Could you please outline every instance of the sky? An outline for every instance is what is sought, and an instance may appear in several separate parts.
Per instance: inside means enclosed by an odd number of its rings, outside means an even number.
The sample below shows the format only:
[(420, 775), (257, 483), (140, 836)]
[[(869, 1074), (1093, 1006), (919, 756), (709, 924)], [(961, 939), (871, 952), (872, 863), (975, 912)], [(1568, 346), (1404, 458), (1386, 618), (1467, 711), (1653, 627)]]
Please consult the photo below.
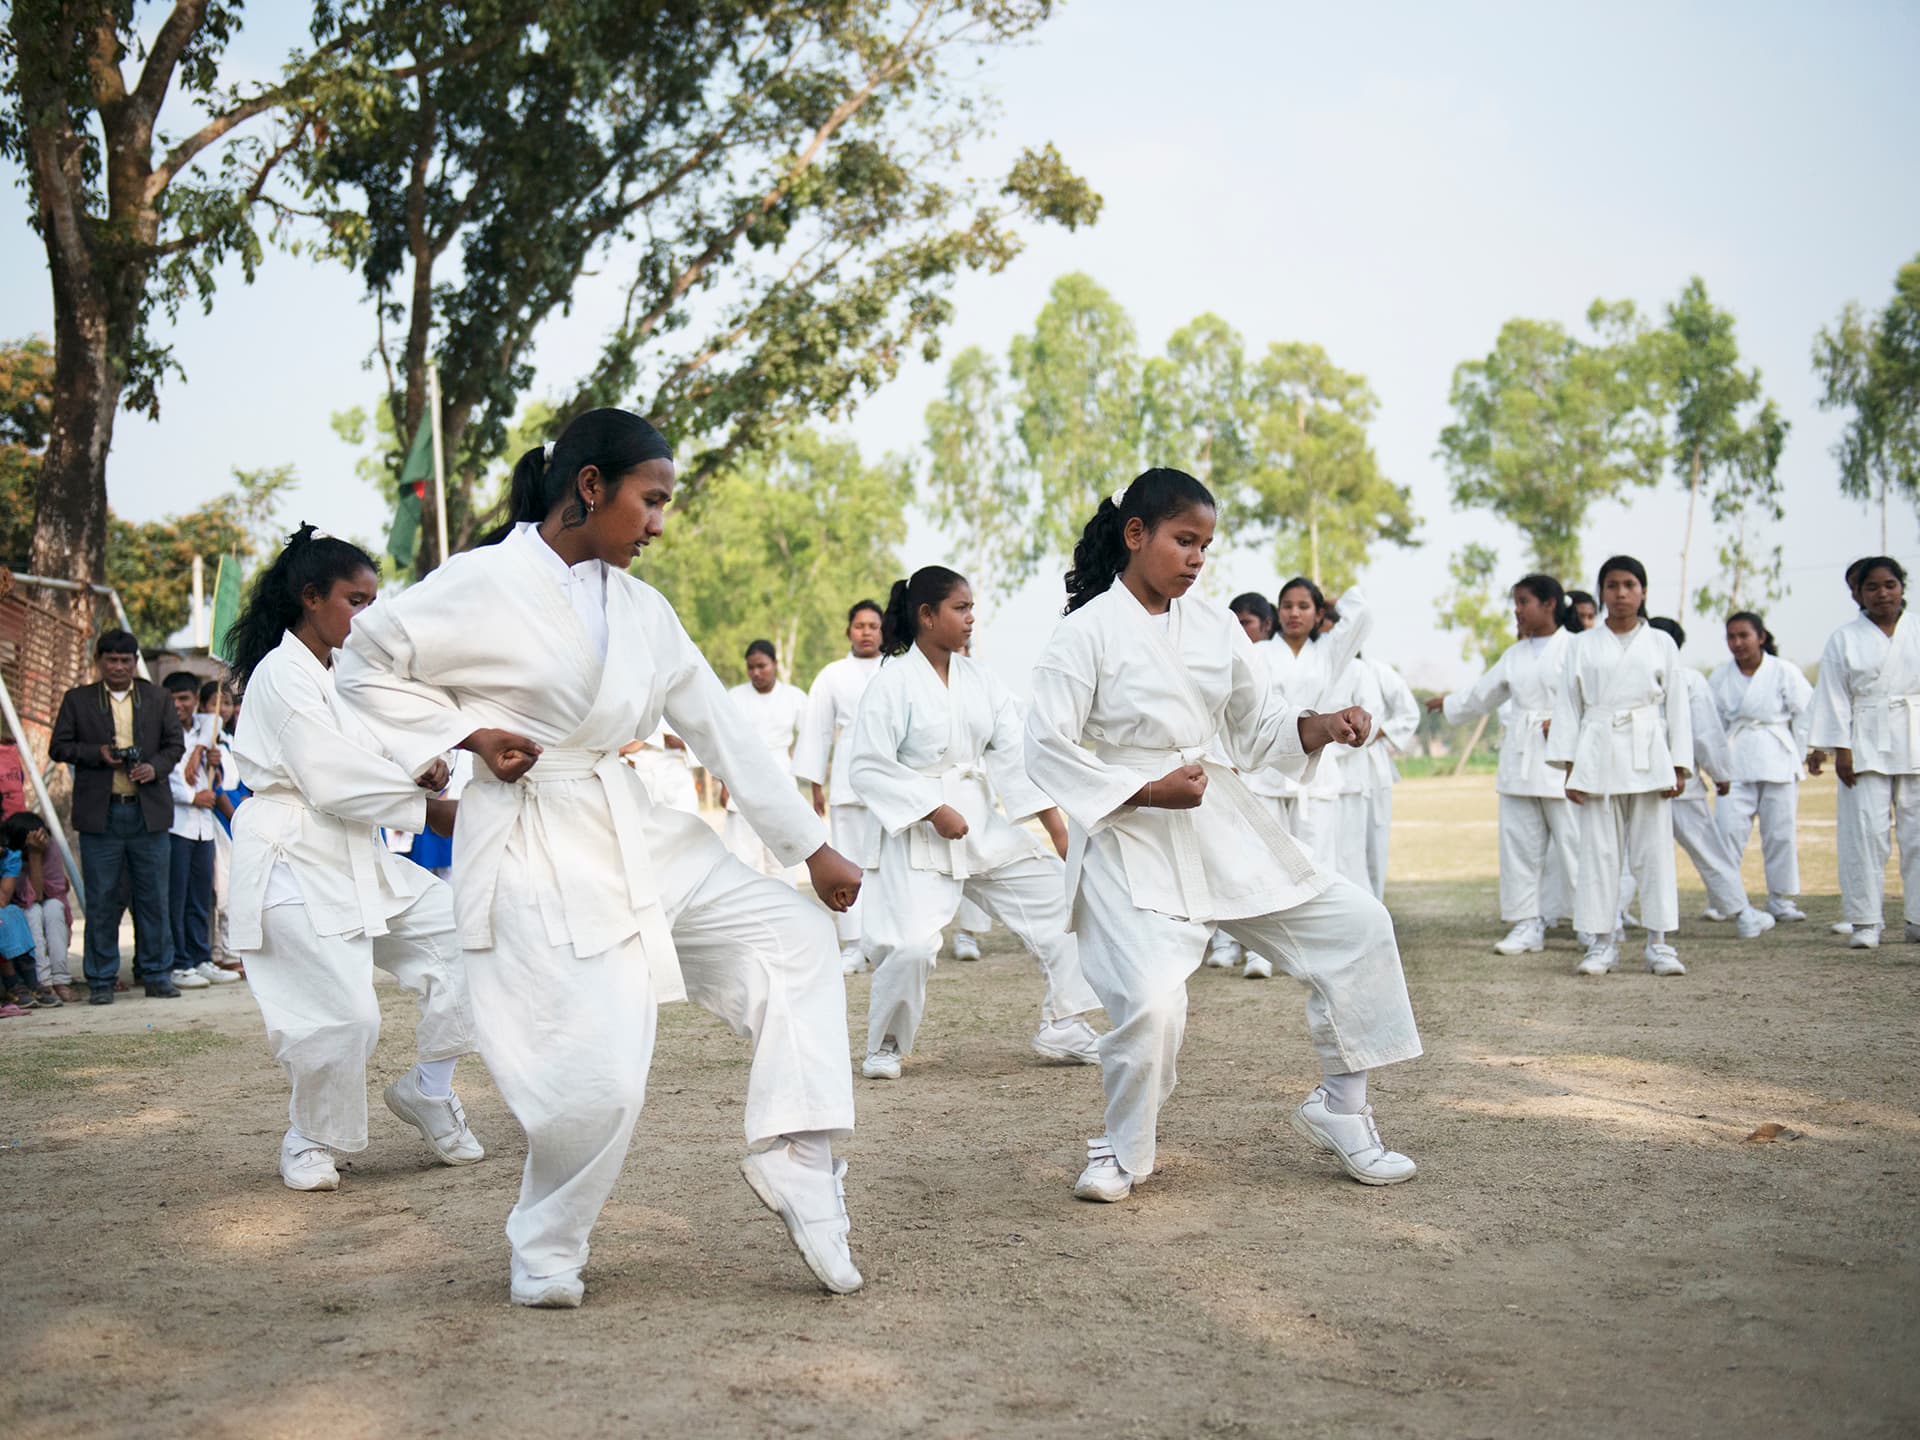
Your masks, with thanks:
[[(998, 355), (1031, 324), (1059, 274), (1086, 271), (1128, 309), (1148, 352), (1201, 312), (1221, 314), (1258, 354), (1270, 341), (1309, 340), (1370, 381), (1381, 403), (1372, 438), (1384, 472), (1412, 490), (1423, 545), (1377, 553), (1363, 581), (1379, 617), (1370, 650), (1421, 685), (1458, 685), (1478, 669), (1434, 620), (1449, 555), (1473, 538), (1496, 544), (1513, 577), (1524, 571), (1521, 538), (1482, 511), (1454, 511), (1437, 447), (1454, 366), (1487, 353), (1506, 319), (1530, 315), (1577, 327), (1592, 299), (1629, 299), (1656, 313), (1697, 273), (1737, 321), (1739, 346), (1793, 427), (1782, 462), (1788, 595), (1769, 614), (1785, 655), (1810, 665), (1832, 629), (1853, 614), (1839, 575), (1848, 559), (1879, 548), (1879, 514), (1840, 496), (1830, 452), (1842, 420), (1817, 408), (1810, 345), (1850, 300), (1880, 309), (1899, 266), (1920, 253), (1920, 185), (1913, 184), (1911, 140), (1920, 133), (1920, 6), (1899, 4), (1299, 5), (1069, 0), (1028, 47), (995, 56), (981, 76), (1003, 113), (971, 168), (990, 175), (1023, 146), (1051, 140), (1107, 201), (1099, 224), (1073, 234), (1036, 229), (1024, 254), (1001, 275), (961, 281), (945, 355), (975, 343)], [(282, 517), (364, 537), (385, 533), (384, 500), (352, 474), (356, 453), (332, 434), (329, 414), (374, 398), (372, 313), (350, 272), (272, 253), (251, 288), (231, 276), (209, 317), (191, 311), (167, 334), (187, 375), (164, 386), (160, 421), (122, 415), (109, 468), (111, 504), (140, 519), (186, 510), (229, 487), (231, 469), (294, 462), (302, 478)], [(1674, 479), (1596, 508), (1582, 546), (1590, 562), (1624, 549), (1648, 564), (1653, 610), (1672, 611), (1686, 494)], [(44, 254), (19, 187), (0, 191), (0, 337), (50, 332)], [(1020, 692), (1060, 602), (1057, 574), (1010, 594), (984, 594), (976, 651)], [(917, 448), (947, 360), (910, 364), (843, 427), (870, 456)], [(602, 329), (591, 297), (538, 337), (536, 394), (563, 392), (588, 364)], [(1227, 538), (1209, 593), (1278, 588), (1265, 554)], [(233, 62), (267, 73), (296, 36), (286, 7), (242, 34)], [(948, 558), (951, 538), (917, 519), (901, 556), (909, 567)], [(1888, 532), (1892, 554), (1920, 562), (1920, 521), (1896, 503)], [(1716, 625), (1694, 623), (1686, 657), (1703, 665), (1724, 657)], [(1690, 589), (1712, 565), (1713, 539), (1702, 523), (1694, 538)]]

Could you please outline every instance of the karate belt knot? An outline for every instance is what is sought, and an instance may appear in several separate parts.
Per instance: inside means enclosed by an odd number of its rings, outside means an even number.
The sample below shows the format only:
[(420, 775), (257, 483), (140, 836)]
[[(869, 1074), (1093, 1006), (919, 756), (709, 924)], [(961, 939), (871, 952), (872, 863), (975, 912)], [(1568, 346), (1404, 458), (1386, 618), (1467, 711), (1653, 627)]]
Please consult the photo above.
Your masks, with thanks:
[(1553, 719), (1553, 710), (1524, 710), (1517, 718), (1522, 754), (1530, 755), (1539, 749), (1548, 739), (1542, 727)]
[(1634, 766), (1638, 771), (1650, 768), (1654, 736), (1661, 717), (1658, 707), (1650, 704), (1616, 709), (1611, 712), (1610, 724), (1614, 729), (1631, 728)]
[[(1232, 768), (1210, 758), (1204, 745), (1170, 748), (1121, 746), (1102, 741), (1095, 744), (1095, 754), (1102, 760), (1140, 774), (1152, 774), (1156, 780), (1178, 766), (1199, 764), (1209, 780), (1202, 804), (1219, 800), (1238, 813), (1285, 868), (1291, 881), (1303, 884), (1317, 874), (1311, 860), (1268, 809), (1263, 806)], [(1168, 832), (1180, 888), (1192, 915), (1213, 914), (1211, 888), (1205, 874), (1192, 810), (1166, 810)]]
[[(599, 955), (637, 933), (651, 974), (657, 1003), (665, 1003), (686, 998), (667, 915), (658, 895), (645, 825), (651, 801), (644, 783), (616, 749), (547, 746), (533, 768), (510, 789), (518, 793), (522, 820), (535, 844), (552, 856), (559, 903), (577, 956)], [(579, 864), (566, 863), (582, 838), (601, 830), (599, 818), (573, 787), (583, 781), (598, 782), (612, 825), (626, 894), (612, 897), (594, 876), (591, 858)], [(483, 766), (476, 768), (476, 778), (492, 779)]]
[(1907, 763), (1911, 765), (1920, 752), (1920, 694), (1869, 697), (1854, 703), (1856, 725), (1872, 716), (1875, 726), (1875, 738), (1880, 751), (1884, 756), (1890, 749), (1896, 710), (1904, 711), (1908, 745)]
[[(970, 837), (975, 820), (970, 812), (978, 811), (983, 824), (985, 812), (991, 809), (990, 778), (985, 770), (975, 765), (962, 763), (941, 768), (930, 768), (919, 772), (939, 782), (943, 805), (953, 808), (967, 819)], [(961, 882), (972, 877), (967, 854), (967, 836), (950, 840), (940, 836), (927, 825), (930, 858), (934, 846), (944, 847), (951, 877)]]
[(1727, 739), (1730, 747), (1740, 735), (1750, 732), (1759, 732), (1770, 736), (1776, 741), (1797, 761), (1799, 756), (1789, 728), (1784, 722), (1777, 720), (1767, 720), (1743, 715), (1736, 716), (1727, 729)]

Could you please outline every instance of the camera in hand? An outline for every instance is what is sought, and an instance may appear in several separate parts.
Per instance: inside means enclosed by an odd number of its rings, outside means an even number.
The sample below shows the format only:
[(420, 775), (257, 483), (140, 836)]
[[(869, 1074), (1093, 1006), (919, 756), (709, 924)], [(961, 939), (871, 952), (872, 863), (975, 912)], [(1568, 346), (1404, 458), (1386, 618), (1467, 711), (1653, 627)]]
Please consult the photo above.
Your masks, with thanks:
[(123, 765), (129, 771), (136, 766), (142, 763), (144, 753), (138, 745), (125, 747), (114, 747), (112, 753), (116, 763)]

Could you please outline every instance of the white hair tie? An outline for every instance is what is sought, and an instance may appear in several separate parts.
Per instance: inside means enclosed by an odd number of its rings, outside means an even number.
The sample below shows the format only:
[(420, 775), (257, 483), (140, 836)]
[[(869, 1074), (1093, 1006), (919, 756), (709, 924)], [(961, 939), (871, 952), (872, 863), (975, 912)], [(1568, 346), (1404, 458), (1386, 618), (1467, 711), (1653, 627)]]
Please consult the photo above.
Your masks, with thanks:
[(555, 446), (555, 442), (549, 441), (544, 443), (543, 450), (543, 459), (550, 461), (554, 452)]
[(1109, 497), (1117, 510), (1122, 507), (1125, 495), (1130, 488), (1130, 483), (1124, 484)]

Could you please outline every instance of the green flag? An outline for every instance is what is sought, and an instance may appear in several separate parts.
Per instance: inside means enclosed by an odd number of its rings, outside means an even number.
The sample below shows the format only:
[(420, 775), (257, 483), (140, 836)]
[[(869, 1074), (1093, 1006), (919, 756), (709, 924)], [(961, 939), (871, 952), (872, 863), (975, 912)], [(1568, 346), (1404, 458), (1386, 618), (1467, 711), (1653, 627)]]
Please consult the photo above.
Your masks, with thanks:
[(228, 633), (239, 614), (241, 605), (241, 582), (240, 567), (236, 557), (221, 555), (218, 560), (213, 591), (210, 637), (210, 655), (230, 664), (231, 658), (227, 646)]
[(418, 549), (425, 486), (432, 478), (432, 447), (431, 416), (423, 416), (399, 478), (396, 508), (387, 543), (388, 553), (400, 570), (413, 567)]

